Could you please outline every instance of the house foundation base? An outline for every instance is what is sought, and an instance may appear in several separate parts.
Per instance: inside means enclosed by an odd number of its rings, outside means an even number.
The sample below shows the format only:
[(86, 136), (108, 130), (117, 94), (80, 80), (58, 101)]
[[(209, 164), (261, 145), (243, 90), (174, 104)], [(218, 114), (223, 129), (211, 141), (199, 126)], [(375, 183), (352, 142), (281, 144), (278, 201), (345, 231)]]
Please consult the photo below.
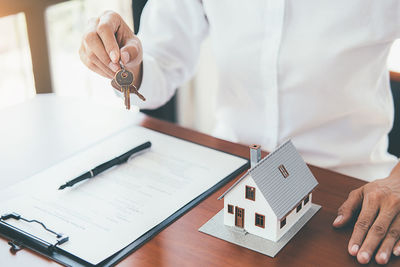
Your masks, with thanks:
[(312, 203), (311, 208), (301, 217), (297, 223), (292, 226), (290, 230), (286, 233), (276, 242), (248, 233), (244, 235), (234, 230), (233, 227), (224, 225), (223, 220), (223, 209), (219, 212), (201, 227), (200, 226), (199, 231), (204, 233), (235, 244), (263, 254), (272, 257), (274, 257), (295, 235), (318, 211), (322, 206)]

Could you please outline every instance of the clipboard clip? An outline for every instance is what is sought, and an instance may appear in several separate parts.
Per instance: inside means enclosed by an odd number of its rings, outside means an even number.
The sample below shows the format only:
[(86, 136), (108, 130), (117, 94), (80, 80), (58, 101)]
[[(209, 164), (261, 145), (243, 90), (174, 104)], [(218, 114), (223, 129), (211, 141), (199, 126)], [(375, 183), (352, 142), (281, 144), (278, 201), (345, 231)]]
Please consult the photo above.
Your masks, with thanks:
[[(16, 253), (25, 247), (29, 247), (48, 253), (52, 253), (55, 247), (64, 243), (68, 241), (69, 237), (61, 233), (58, 233), (50, 229), (43, 223), (35, 219), (29, 220), (14, 212), (5, 214), (0, 217), (0, 232), (12, 240), (7, 243), (10, 245), (10, 252), (14, 254)], [(53, 244), (14, 226), (5, 221), (9, 219), (21, 220), (30, 223), (36, 223), (42, 226), (43, 229), (52, 234), (56, 236), (57, 241)]]
[(19, 251), (23, 249), (23, 246), (21, 245), (16, 241), (10, 241), (9, 240), (8, 245), (10, 245), (10, 251), (12, 254), (16, 254)]

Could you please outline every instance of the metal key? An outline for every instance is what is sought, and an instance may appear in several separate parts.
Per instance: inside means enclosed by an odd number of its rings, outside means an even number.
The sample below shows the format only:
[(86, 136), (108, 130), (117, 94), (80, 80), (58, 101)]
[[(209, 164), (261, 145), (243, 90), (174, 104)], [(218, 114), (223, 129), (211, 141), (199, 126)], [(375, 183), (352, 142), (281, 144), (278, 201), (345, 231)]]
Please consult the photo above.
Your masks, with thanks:
[(125, 103), (126, 109), (130, 109), (130, 88), (134, 80), (134, 77), (132, 73), (124, 68), (120, 69), (115, 75), (114, 79), (119, 87), (121, 87), (122, 91), (124, 94)]
[(130, 88), (130, 91), (138, 96), (141, 100), (146, 101), (146, 99), (143, 95), (139, 93), (135, 85), (132, 84)]

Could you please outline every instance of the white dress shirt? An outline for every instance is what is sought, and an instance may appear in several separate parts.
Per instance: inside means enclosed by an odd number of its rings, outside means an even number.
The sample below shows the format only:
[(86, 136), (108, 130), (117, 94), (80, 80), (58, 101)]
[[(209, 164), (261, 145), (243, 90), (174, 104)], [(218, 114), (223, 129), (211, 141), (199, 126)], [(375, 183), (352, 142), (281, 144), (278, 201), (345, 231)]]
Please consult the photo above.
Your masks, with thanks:
[(369, 181), (387, 176), (398, 160), (387, 152), (388, 139), (387, 135), (392, 127), (394, 112), (386, 62), (389, 50), (394, 40), (400, 37), (400, 0), (338, 0), (334, 1), (322, 0), (250, 0), (151, 0), (144, 9), (139, 37), (142, 42), (144, 51), (142, 93), (147, 99), (146, 103), (132, 98), (133, 103), (142, 108), (156, 108), (165, 103), (174, 93), (175, 89), (194, 75), (202, 41), (207, 35), (211, 36), (214, 52), (219, 70), (219, 88), (217, 104), (215, 136), (246, 144), (259, 144), (266, 150), (270, 151), (290, 138), (307, 162)]

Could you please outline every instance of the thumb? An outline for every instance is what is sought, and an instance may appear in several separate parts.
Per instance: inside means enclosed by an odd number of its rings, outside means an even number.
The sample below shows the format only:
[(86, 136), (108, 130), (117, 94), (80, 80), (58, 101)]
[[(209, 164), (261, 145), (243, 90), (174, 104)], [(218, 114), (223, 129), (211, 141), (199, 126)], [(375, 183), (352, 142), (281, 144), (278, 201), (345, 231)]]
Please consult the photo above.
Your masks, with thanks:
[(358, 188), (358, 189), (351, 191), (346, 201), (342, 204), (338, 210), (338, 215), (334, 221), (333, 226), (338, 228), (343, 226), (347, 224), (354, 215), (355, 213), (361, 206), (363, 198), (363, 187)]
[(123, 64), (129, 68), (133, 68), (139, 65), (142, 61), (143, 57), (143, 53), (141, 44), (140, 40), (136, 37), (128, 41), (121, 49), (121, 60)]

